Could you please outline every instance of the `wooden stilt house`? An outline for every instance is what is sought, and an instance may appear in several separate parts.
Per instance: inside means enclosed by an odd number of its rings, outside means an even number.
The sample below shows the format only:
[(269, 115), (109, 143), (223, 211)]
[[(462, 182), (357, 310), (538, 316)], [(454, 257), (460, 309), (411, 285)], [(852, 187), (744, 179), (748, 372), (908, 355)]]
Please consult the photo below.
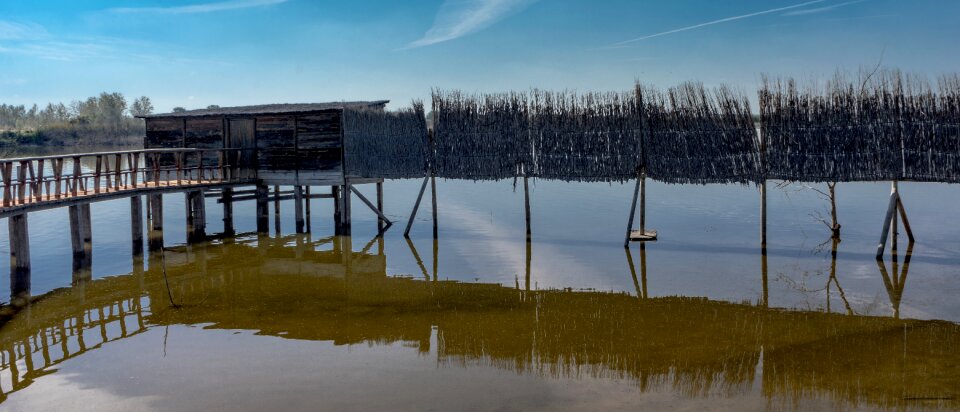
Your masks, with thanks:
[[(142, 116), (146, 123), (145, 148), (185, 148), (208, 149), (231, 148), (239, 149), (230, 164), (236, 166), (242, 177), (255, 178), (269, 185), (346, 185), (344, 161), (344, 111), (349, 110), (383, 112), (388, 100), (373, 101), (296, 104), (277, 104), (204, 109)], [(201, 156), (219, 156), (216, 151)], [(164, 162), (173, 162), (177, 159), (168, 158)], [(361, 180), (352, 183), (366, 183)]]

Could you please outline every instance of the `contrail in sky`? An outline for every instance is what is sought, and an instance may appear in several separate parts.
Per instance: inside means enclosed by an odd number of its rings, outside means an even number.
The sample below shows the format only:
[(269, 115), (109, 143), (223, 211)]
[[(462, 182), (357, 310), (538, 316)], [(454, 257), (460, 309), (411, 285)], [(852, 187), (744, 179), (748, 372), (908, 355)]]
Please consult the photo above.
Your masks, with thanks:
[(799, 8), (824, 2), (828, 0), (814, 0), (798, 4), (742, 15), (730, 17), (689, 26), (662, 32), (641, 37), (616, 43), (612, 46), (620, 46), (653, 38), (662, 36), (696, 29), (712, 25), (768, 14)]

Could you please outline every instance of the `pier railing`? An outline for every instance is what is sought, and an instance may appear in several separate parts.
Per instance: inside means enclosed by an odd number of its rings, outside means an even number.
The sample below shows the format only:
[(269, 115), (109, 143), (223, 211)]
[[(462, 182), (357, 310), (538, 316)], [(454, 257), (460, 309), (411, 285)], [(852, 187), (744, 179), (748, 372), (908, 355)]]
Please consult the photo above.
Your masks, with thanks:
[(240, 149), (232, 148), (206, 149), (178, 148), (174, 149), (147, 149), (0, 159), (0, 175), (2, 179), (2, 208), (10, 207), (141, 188), (155, 188), (231, 181), (239, 178)]

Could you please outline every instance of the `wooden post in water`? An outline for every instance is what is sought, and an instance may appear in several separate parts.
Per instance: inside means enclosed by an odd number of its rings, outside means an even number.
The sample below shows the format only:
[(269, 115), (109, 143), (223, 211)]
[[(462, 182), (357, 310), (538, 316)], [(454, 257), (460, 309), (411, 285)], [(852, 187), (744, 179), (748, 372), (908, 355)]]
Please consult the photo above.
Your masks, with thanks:
[(348, 183), (343, 186), (341, 191), (341, 195), (343, 203), (343, 209), (341, 214), (343, 221), (342, 234), (346, 236), (350, 236), (352, 231), (352, 211), (351, 202), (352, 196), (351, 191), (352, 185)]
[(29, 303), (30, 295), (31, 271), (29, 238), (27, 215), (24, 213), (8, 217), (8, 224), (10, 255), (10, 304), (16, 307), (23, 307)]
[(69, 213), (73, 262), (73, 283), (75, 284), (89, 280), (92, 276), (91, 270), (92, 266), (92, 234), (90, 233), (92, 226), (90, 220), (90, 205), (88, 204), (69, 206)]
[(438, 221), (436, 189), (435, 176), (430, 177), (431, 182), (432, 209), (433, 229), (433, 238), (438, 240)]
[(409, 233), (418, 211), (422, 198), (427, 186), (430, 177), (425, 177), (416, 200), (413, 210), (409, 218), (408, 223), (405, 229), (404, 234), (405, 237), (409, 238)]
[(341, 234), (342, 216), (341, 218), (342, 203), (339, 186), (333, 185), (331, 188), (331, 196), (333, 197), (334, 209), (334, 229), (335, 235)]
[(531, 215), (530, 200), (528, 182), (528, 178), (526, 175), (523, 177), (525, 208), (526, 237), (528, 244), (531, 240), (532, 235), (531, 224)]
[(151, 194), (147, 196), (150, 213), (150, 219), (148, 231), (148, 250), (152, 252), (163, 249), (164, 244), (163, 235), (163, 215), (162, 194)]
[(186, 211), (187, 239), (188, 243), (196, 243), (204, 241), (206, 237), (205, 226), (206, 226), (205, 211), (205, 198), (203, 189), (194, 191), (185, 192), (186, 204)]
[(299, 234), (304, 232), (304, 205), (303, 186), (295, 185), (294, 188), (295, 217), (295, 232)]
[(306, 232), (311, 233), (312, 232), (311, 227), (311, 195), (310, 186), (304, 186), (305, 194), (305, 201), (304, 199)]
[(765, 250), (767, 243), (767, 182), (765, 178), (759, 187), (761, 200), (761, 214), (760, 218), (761, 230), (761, 246)]
[(257, 232), (262, 233), (269, 233), (268, 203), (269, 190), (267, 186), (259, 183), (256, 187), (256, 218)]
[(636, 212), (637, 202), (641, 186), (641, 179), (638, 177), (633, 196), (629, 215), (628, 222), (624, 244), (625, 249), (629, 247), (629, 243), (631, 239), (632, 229)]
[[(656, 230), (647, 231), (645, 227), (645, 171), (641, 171), (638, 177), (637, 186), (636, 184), (630, 215), (628, 222), (627, 237), (625, 241), (625, 247), (627, 247), (630, 240), (643, 242), (648, 241), (655, 241), (658, 235)], [(632, 230), (633, 221), (639, 197), (639, 230), (635, 231)]]
[(143, 253), (143, 211), (142, 200), (141, 196), (137, 195), (130, 198), (131, 202), (131, 224), (132, 246), (132, 253), (134, 257), (141, 256)]
[(223, 206), (223, 233), (227, 236), (233, 236), (235, 232), (233, 214), (233, 188), (223, 188), (221, 192), (221, 199)]
[[(383, 215), (384, 208), (383, 197), (383, 182), (381, 181), (376, 183), (376, 206), (378, 211), (380, 215)], [(384, 230), (384, 223), (382, 219), (378, 219), (378, 233), (382, 234)]]
[(274, 185), (274, 227), (276, 235), (279, 236), (281, 233), (280, 206), (280, 189), (279, 185)]

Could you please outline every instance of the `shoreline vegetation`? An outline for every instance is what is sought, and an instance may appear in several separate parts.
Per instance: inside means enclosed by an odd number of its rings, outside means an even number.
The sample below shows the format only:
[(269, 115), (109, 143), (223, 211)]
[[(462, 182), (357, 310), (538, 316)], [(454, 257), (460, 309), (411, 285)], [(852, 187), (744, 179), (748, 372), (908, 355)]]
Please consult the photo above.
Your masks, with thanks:
[(111, 93), (103, 92), (97, 96), (93, 96), (83, 100), (75, 100), (68, 104), (50, 102), (43, 108), (34, 103), (33, 106), (0, 104), (0, 151), (7, 152), (20, 147), (113, 146), (141, 146), (145, 128), (144, 123), (135, 117), (153, 113), (153, 105), (148, 97), (142, 96), (128, 102), (123, 94), (115, 92)]

